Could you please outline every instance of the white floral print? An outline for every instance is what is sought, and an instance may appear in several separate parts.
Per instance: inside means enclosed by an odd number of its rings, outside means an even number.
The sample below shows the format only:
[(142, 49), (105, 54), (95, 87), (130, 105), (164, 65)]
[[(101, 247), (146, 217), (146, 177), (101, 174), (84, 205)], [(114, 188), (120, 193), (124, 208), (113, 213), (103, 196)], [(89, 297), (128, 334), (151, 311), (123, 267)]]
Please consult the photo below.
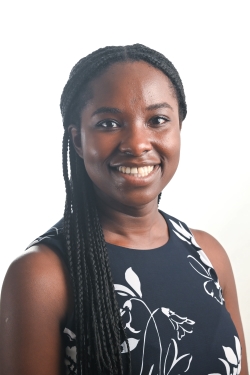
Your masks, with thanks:
[[(194, 270), (204, 278), (207, 280), (203, 283), (203, 284), (205, 292), (209, 295), (214, 298), (222, 305), (224, 301), (224, 299), (222, 295), (222, 290), (219, 283), (217, 276), (213, 268), (209, 267), (206, 267), (203, 262), (199, 262), (196, 258), (190, 255), (188, 257), (190, 265), (192, 266)], [(202, 251), (199, 252), (199, 256), (201, 252)]]
[[(172, 369), (174, 369), (175, 374), (181, 375), (185, 373), (189, 370), (191, 364), (192, 358), (191, 354), (186, 354), (179, 357), (178, 356), (178, 349), (176, 341), (172, 339), (169, 345), (167, 353), (165, 358), (163, 374), (167, 375), (171, 374)], [(170, 361), (170, 368), (168, 362), (169, 354), (171, 350), (174, 346), (174, 356), (173, 360)]]
[(192, 327), (195, 323), (194, 321), (189, 319), (186, 317), (181, 317), (169, 309), (167, 308), (162, 307), (161, 310), (164, 314), (168, 316), (169, 320), (177, 332), (177, 336), (178, 340), (182, 340), (180, 339), (185, 336), (185, 333), (192, 333), (193, 331), (193, 327)]
[(177, 223), (170, 219), (171, 222), (176, 230), (173, 229), (173, 232), (182, 240), (195, 247), (196, 252), (199, 256), (200, 260), (197, 260), (193, 255), (188, 255), (189, 262), (193, 269), (204, 278), (207, 280), (203, 284), (205, 292), (212, 297), (216, 299), (221, 305), (225, 302), (222, 294), (222, 290), (220, 286), (218, 278), (214, 269), (209, 259), (204, 252), (200, 247), (195, 240), (194, 236), (185, 229), (181, 223), (177, 224)]
[(64, 341), (66, 342), (65, 355), (65, 361), (64, 359), (66, 370), (66, 374), (69, 375), (75, 375), (76, 373), (76, 335), (70, 329), (66, 328), (65, 328), (63, 332), (64, 336)]
[[(148, 374), (152, 374), (154, 368), (158, 367), (158, 375), (168, 375), (174, 372), (175, 373), (181, 374), (189, 370), (192, 359), (192, 355), (188, 353), (178, 357), (178, 346), (174, 338), (171, 339), (166, 354), (162, 352), (162, 345), (160, 333), (155, 319), (155, 315), (157, 312), (161, 312), (166, 316), (176, 332), (177, 339), (180, 340), (184, 337), (186, 333), (192, 333), (195, 322), (187, 317), (182, 317), (166, 307), (157, 308), (152, 312), (142, 298), (141, 285), (140, 279), (130, 266), (125, 273), (125, 279), (127, 283), (132, 289), (120, 284), (114, 284), (114, 287), (117, 293), (123, 297), (128, 297), (119, 311), (125, 322), (125, 329), (128, 329), (132, 334), (137, 334), (142, 331), (133, 326), (132, 317), (132, 310), (134, 301), (140, 302), (144, 306), (148, 313), (148, 319), (145, 326), (143, 338), (141, 368), (140, 375), (143, 373), (144, 363), (145, 347), (147, 339), (147, 331), (150, 323), (153, 322), (158, 337), (159, 347), (159, 362), (152, 365)], [(133, 337), (128, 337), (129, 350), (132, 351), (136, 349), (141, 339)], [(125, 340), (121, 345), (121, 353), (127, 353), (128, 349)], [(128, 319), (124, 319), (126, 313)]]
[[(217, 358), (224, 364), (226, 370), (225, 375), (239, 375), (241, 371), (241, 346), (238, 337), (234, 336), (235, 340), (235, 353), (231, 347), (226, 347), (222, 346), (224, 351), (225, 357), (225, 359), (221, 358)], [(225, 374), (214, 373), (208, 374), (210, 375), (223, 375)]]
[(182, 223), (179, 222), (179, 224), (175, 223), (173, 220), (169, 219), (172, 224), (177, 231), (177, 233), (174, 229), (173, 231), (180, 239), (190, 244), (191, 245), (192, 243), (195, 247), (200, 249), (200, 246), (197, 244), (195, 239), (191, 232), (189, 232), (183, 227)]
[[(178, 312), (171, 310), (167, 300), (163, 304), (164, 306), (151, 308), (145, 301), (146, 296), (144, 292), (145, 284), (141, 285), (141, 280), (131, 267), (127, 266), (124, 273), (124, 282), (114, 285), (119, 301), (120, 311), (128, 339), (129, 348), (132, 353), (132, 360), (136, 361), (137, 370), (133, 367), (133, 375), (177, 375), (196, 374), (198, 363), (203, 360), (196, 356), (197, 352), (192, 353), (192, 340), (204, 333), (200, 328), (200, 321), (192, 320), (176, 308), (171, 307)], [(190, 248), (190, 253), (184, 256), (191, 274), (201, 278), (206, 294), (217, 301), (214, 305), (218, 309), (224, 310), (222, 293), (217, 276), (209, 259), (196, 242), (193, 235), (184, 224), (174, 219), (167, 218), (177, 239), (178, 243), (175, 250), (184, 245), (185, 249)], [(207, 375), (239, 375), (241, 370), (241, 349), (239, 340), (233, 329), (235, 345), (224, 346), (219, 346), (220, 354), (212, 360), (215, 365), (214, 372)], [(71, 330), (73, 326), (73, 319), (67, 322), (67, 328), (63, 332), (65, 348), (66, 375), (76, 375), (76, 335)], [(56, 237), (62, 233), (62, 227), (54, 227), (49, 231), (31, 244), (51, 240), (60, 242)], [(125, 358), (128, 348), (124, 341), (121, 345), (121, 352)], [(189, 337), (191, 347), (187, 346)], [(148, 353), (153, 349), (152, 355)], [(170, 280), (170, 288), (173, 285)], [(230, 328), (230, 324), (225, 326)], [(224, 345), (228, 342), (224, 341)]]

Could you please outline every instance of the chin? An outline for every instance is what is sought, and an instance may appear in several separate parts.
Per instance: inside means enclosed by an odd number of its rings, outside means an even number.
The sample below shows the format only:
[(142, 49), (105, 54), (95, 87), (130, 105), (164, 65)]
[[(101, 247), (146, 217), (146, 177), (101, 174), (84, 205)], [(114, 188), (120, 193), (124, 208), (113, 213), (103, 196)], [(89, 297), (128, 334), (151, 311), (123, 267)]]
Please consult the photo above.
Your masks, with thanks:
[(158, 196), (160, 193), (160, 192), (156, 194), (144, 194), (139, 192), (137, 193), (132, 195), (128, 194), (124, 194), (122, 198), (123, 199), (119, 199), (119, 202), (121, 206), (126, 206), (132, 208), (138, 208), (143, 207), (150, 204), (154, 205), (155, 203), (157, 206), (158, 202)]

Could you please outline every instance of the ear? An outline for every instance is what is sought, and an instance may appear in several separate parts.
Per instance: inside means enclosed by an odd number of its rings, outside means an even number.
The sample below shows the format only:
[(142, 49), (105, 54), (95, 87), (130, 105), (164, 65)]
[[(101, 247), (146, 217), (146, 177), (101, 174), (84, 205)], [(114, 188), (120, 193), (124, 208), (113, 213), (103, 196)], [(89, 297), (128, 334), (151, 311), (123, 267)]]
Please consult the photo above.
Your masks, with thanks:
[(74, 125), (70, 125), (68, 128), (68, 131), (76, 152), (82, 159), (83, 157), (82, 147), (81, 138), (81, 134), (79, 129)]
[(182, 129), (182, 121), (180, 121), (179, 124), (180, 132)]

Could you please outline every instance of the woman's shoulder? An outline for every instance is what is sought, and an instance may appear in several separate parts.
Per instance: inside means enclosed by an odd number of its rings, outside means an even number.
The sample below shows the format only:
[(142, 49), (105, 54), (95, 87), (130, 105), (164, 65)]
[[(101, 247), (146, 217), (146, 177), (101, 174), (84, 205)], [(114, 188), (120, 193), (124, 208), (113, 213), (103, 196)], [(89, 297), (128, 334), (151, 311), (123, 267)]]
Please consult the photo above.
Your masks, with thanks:
[(43, 374), (47, 373), (60, 374), (61, 370), (62, 343), (61, 334), (61, 328), (71, 312), (71, 296), (67, 271), (60, 257), (46, 245), (40, 244), (31, 248), (11, 263), (4, 280), (1, 294), (0, 313), (0, 329), (1, 333), (0, 352), (0, 364), (3, 373), (22, 374), (23, 363), (26, 363), (25, 375), (36, 373)]
[(12, 303), (25, 304), (31, 309), (34, 304), (37, 308), (49, 305), (52, 312), (58, 316), (58, 320), (63, 320), (68, 309), (69, 293), (69, 277), (68, 272), (61, 258), (51, 248), (44, 244), (40, 243), (31, 247), (11, 263), (6, 274), (3, 285), (2, 294), (2, 302), (6, 301), (4, 298), (6, 295), (9, 302), (13, 299)]
[(194, 237), (196, 242), (199, 246), (204, 252), (209, 259), (215, 270), (219, 278), (222, 289), (224, 291), (228, 282), (228, 278), (232, 278), (232, 269), (230, 261), (228, 255), (226, 251), (217, 239), (207, 232), (202, 230), (194, 229), (190, 229)]
[(225, 250), (218, 240), (212, 235), (209, 233), (203, 230), (197, 229), (190, 229), (191, 232), (195, 238), (199, 246), (205, 251), (209, 253), (209, 254), (212, 258), (217, 257), (225, 259), (225, 257), (228, 258), (227, 254)]
[(240, 314), (236, 287), (232, 267), (229, 258), (225, 250), (221, 244), (211, 235), (205, 231), (192, 229), (192, 232), (197, 242), (201, 248), (205, 253), (210, 260), (218, 276), (223, 293), (224, 298), (226, 307), (236, 327), (240, 340), (242, 348), (242, 373), (247, 374), (246, 350), (244, 336)]
[(70, 279), (67, 268), (65, 264), (64, 257), (63, 228), (63, 220), (61, 220), (44, 233), (31, 242), (24, 253), (13, 261), (10, 266), (5, 277), (4, 286), (18, 283), (18, 288), (20, 288), (20, 293), (30, 294), (35, 299), (38, 295), (40, 299), (44, 294), (44, 298), (50, 303), (52, 308), (58, 309), (58, 313), (63, 317), (66, 307), (68, 299), (68, 294)]
[(171, 228), (179, 238), (193, 245), (197, 251), (202, 250), (210, 261), (218, 276), (219, 277), (222, 289), (224, 289), (224, 287), (227, 283), (228, 276), (232, 274), (232, 270), (229, 258), (225, 250), (221, 244), (210, 234), (205, 231), (196, 229), (191, 229), (187, 224), (180, 220), (172, 216), (162, 212), (168, 223), (170, 224)]
[[(69, 308), (70, 294), (70, 277), (63, 258), (60, 253), (62, 246), (61, 233), (62, 221), (60, 221), (41, 236), (40, 236), (29, 245), (24, 253), (15, 259), (10, 265), (5, 276), (2, 289), (1, 300), (1, 309), (9, 313), (23, 309), (29, 311), (37, 311), (39, 317), (42, 310), (44, 315), (52, 313), (55, 318), (62, 322), (66, 317)], [(46, 312), (45, 306), (50, 306)], [(29, 317), (29, 313), (25, 315)]]

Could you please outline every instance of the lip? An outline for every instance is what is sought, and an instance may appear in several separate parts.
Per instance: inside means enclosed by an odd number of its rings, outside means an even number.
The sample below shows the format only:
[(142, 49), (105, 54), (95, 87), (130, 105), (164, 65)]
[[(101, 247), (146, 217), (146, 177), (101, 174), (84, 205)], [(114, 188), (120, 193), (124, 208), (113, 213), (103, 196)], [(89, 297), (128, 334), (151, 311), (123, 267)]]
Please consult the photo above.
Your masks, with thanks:
[(149, 160), (143, 159), (145, 160), (143, 160), (139, 158), (133, 160), (132, 158), (130, 159), (123, 159), (119, 158), (119, 161), (117, 158), (117, 160), (110, 163), (110, 168), (117, 168), (117, 169), (121, 166), (123, 166), (133, 168), (138, 168), (148, 166), (153, 166), (160, 165), (162, 161), (157, 158), (152, 158)]
[(129, 167), (131, 168), (136, 167), (136, 168), (148, 166), (152, 166), (161, 165), (161, 160), (158, 155), (154, 154), (150, 154), (152, 155), (145, 155), (137, 157), (131, 156), (126, 157), (119, 155), (117, 155), (110, 160), (110, 162), (109, 166), (112, 168), (118, 168), (121, 166)]
[(138, 163), (139, 162), (124, 161), (123, 162), (115, 163), (111, 163), (113, 164), (109, 166), (112, 168), (119, 168), (121, 166), (129, 167), (131, 168), (136, 167), (136, 168), (148, 166), (153, 166), (161, 164), (159, 162), (155, 162), (151, 161)]

